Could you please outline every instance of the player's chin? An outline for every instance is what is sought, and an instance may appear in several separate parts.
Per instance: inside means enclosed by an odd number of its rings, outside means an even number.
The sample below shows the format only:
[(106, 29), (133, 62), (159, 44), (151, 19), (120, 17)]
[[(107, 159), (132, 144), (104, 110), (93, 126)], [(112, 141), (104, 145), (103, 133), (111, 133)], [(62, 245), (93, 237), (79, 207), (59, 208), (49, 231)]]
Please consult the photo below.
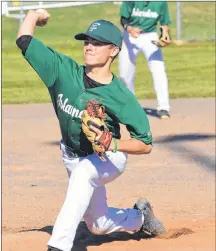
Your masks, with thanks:
[(84, 60), (85, 65), (88, 66), (94, 66), (95, 64), (96, 63), (86, 60)]
[(84, 56), (84, 62), (86, 66), (93, 66), (95, 64), (95, 60), (91, 57), (87, 56)]
[(95, 61), (91, 60), (93, 61), (89, 60), (84, 60), (85, 65), (91, 67), (100, 67), (104, 66), (104, 64), (100, 62)]

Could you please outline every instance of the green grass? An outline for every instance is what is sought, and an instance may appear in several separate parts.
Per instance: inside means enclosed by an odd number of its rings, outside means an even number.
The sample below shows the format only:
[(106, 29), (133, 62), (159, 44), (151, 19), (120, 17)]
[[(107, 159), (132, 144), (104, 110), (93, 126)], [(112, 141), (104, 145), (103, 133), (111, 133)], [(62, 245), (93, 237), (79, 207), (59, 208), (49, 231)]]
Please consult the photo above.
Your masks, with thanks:
[[(188, 43), (181, 46), (171, 45), (163, 50), (169, 82), (169, 90), (171, 98), (184, 97), (215, 97), (215, 42), (198, 42), (196, 43)], [(51, 102), (47, 90), (35, 72), (23, 58), (15, 43), (17, 31), (20, 23), (16, 20), (3, 17), (2, 20), (2, 100), (3, 104), (10, 103), (32, 103)], [(47, 45), (58, 51), (74, 58), (78, 63), (82, 63), (82, 43), (73, 39), (74, 34), (86, 30), (89, 24), (96, 19), (107, 19), (115, 23), (120, 27), (118, 14), (119, 6), (110, 3), (101, 4), (50, 10), (52, 17), (47, 27), (36, 29), (35, 35)], [(197, 31), (199, 35), (205, 30), (206, 34), (214, 34), (215, 29), (215, 25), (210, 18), (214, 17), (215, 3), (187, 3), (183, 3), (183, 9), (188, 11), (183, 15), (190, 16), (191, 20), (186, 31), (190, 30), (190, 34)], [(137, 69), (135, 81), (136, 94), (139, 99), (155, 98), (151, 76), (145, 59), (141, 53), (137, 60)], [(171, 16), (173, 21), (172, 28), (172, 37), (175, 37), (175, 9), (176, 3), (170, 3)], [(118, 59), (113, 65), (112, 69), (118, 76)], [(208, 10), (208, 15), (199, 9)], [(211, 20), (211, 27), (209, 24)], [(202, 27), (206, 25), (205, 29)]]
[[(182, 46), (173, 46), (168, 47), (163, 50), (167, 73), (169, 81), (169, 89), (170, 97), (174, 98), (183, 97), (215, 97), (215, 49), (214, 44), (209, 42), (210, 43), (198, 43), (200, 44), (189, 43)], [(141, 99), (146, 98), (150, 98), (154, 97), (154, 91), (152, 85), (152, 81), (151, 76), (148, 70), (147, 65), (143, 57), (139, 57), (138, 62), (136, 81), (136, 93), (137, 97)]]
[[(215, 39), (215, 22), (216, 2), (211, 2), (204, 1), (202, 2), (181, 2), (181, 40), (208, 40)], [(171, 2), (173, 3), (169, 3), (170, 13), (171, 18), (172, 22), (172, 36), (174, 40), (176, 37), (176, 2)]]

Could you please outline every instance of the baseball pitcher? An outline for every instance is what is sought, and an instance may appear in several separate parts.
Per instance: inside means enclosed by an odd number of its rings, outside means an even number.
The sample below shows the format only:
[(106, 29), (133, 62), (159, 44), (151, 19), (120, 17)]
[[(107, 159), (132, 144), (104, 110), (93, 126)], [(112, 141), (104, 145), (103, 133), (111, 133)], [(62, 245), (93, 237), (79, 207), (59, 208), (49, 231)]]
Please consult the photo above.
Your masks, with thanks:
[[(122, 35), (120, 30), (111, 22), (104, 20), (97, 20), (90, 25), (87, 31), (76, 35), (75, 39), (84, 41), (83, 53), (84, 57), (84, 65), (79, 65), (71, 58), (58, 52), (42, 43), (39, 39), (33, 36), (35, 26), (45, 26), (50, 16), (48, 12), (42, 9), (34, 11), (29, 11), (19, 30), (16, 42), (26, 60), (37, 73), (48, 89), (60, 126), (62, 138), (60, 145), (63, 161), (68, 173), (69, 181), (66, 197), (55, 223), (51, 237), (48, 243), (48, 251), (70, 251), (72, 247), (77, 228), (81, 220), (84, 219), (90, 231), (96, 234), (107, 234), (116, 231), (144, 231), (153, 236), (165, 232), (162, 223), (155, 218), (151, 206), (147, 200), (143, 198), (139, 199), (132, 208), (124, 209), (108, 207), (107, 202), (105, 185), (119, 177), (124, 171), (126, 166), (128, 153), (133, 154), (147, 154), (151, 152), (152, 146), (152, 137), (148, 120), (145, 113), (133, 94), (127, 88), (110, 70), (113, 60), (118, 54), (122, 45)], [(132, 139), (122, 141), (120, 131), (120, 123), (126, 125)]]

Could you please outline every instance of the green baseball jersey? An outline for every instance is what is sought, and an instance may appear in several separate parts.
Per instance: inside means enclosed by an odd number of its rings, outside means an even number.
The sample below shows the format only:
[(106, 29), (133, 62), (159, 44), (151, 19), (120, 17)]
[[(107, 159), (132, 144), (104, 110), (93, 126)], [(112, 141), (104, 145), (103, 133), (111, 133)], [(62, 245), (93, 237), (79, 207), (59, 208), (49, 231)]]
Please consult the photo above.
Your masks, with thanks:
[(85, 88), (83, 78), (85, 66), (79, 65), (72, 59), (46, 46), (40, 41), (33, 37), (28, 47), (24, 56), (37, 73), (48, 88), (55, 111), (59, 121), (63, 141), (67, 146), (71, 147), (78, 156), (85, 156), (93, 152), (92, 146), (82, 131), (81, 126), (81, 117), (87, 101), (94, 99), (106, 107), (106, 112), (108, 115), (106, 122), (109, 129), (115, 138), (120, 138), (120, 128), (119, 123), (125, 124), (132, 138), (135, 138), (149, 144), (152, 142), (152, 137), (147, 116), (135, 97), (119, 79), (114, 75), (112, 82), (110, 84), (101, 86), (96, 88)]
[(157, 24), (159, 20), (161, 25), (167, 25), (171, 24), (169, 14), (168, 5), (166, 1), (158, 1), (154, 2), (148, 1), (126, 1), (128, 2), (123, 2), (120, 9), (120, 16), (127, 18), (129, 22), (129, 25), (142, 29), (142, 32), (155, 32), (157, 28)]

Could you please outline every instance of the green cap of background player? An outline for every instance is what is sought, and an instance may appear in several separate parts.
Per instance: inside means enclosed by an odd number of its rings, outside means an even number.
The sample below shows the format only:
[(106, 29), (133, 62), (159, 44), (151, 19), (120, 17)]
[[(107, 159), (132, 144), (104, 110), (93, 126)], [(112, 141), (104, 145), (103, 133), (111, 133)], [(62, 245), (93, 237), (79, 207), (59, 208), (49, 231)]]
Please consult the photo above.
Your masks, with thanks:
[(80, 33), (76, 35), (75, 34), (75, 39), (78, 40), (84, 40), (88, 37), (90, 37), (94, 39), (105, 43), (112, 44), (113, 44), (121, 48), (122, 44), (122, 33), (119, 28), (112, 23), (108, 21), (104, 20), (99, 20), (94, 22), (89, 26), (89, 27), (86, 33)]

